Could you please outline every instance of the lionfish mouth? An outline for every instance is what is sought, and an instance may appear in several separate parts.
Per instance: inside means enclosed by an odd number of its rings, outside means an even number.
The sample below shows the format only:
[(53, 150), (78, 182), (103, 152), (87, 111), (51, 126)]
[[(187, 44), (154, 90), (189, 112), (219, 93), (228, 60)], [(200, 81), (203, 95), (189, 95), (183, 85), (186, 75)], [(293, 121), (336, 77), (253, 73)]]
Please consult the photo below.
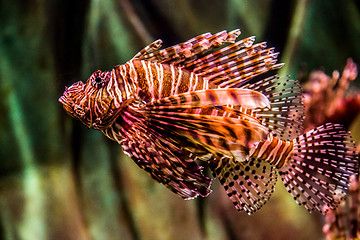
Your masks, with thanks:
[(73, 96), (76, 95), (81, 92), (84, 84), (80, 81), (73, 84), (73, 85), (69, 87), (65, 87), (65, 90), (63, 94), (58, 100), (63, 106), (63, 107), (69, 114), (74, 116), (74, 110), (75, 103), (73, 99)]
[(66, 103), (66, 99), (64, 95), (63, 95), (57, 100), (64, 105)]
[(74, 116), (74, 104), (70, 97), (68, 96), (67, 95), (65, 91), (64, 93), (58, 100), (63, 106), (63, 107), (67, 113), (73, 116)]

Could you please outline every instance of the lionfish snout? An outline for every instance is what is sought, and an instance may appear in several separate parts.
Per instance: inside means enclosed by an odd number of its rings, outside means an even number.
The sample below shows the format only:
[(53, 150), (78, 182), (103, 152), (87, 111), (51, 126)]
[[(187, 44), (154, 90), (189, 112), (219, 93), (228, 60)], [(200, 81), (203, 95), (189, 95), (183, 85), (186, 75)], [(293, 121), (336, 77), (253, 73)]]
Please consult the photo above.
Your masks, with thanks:
[(84, 120), (87, 111), (86, 106), (82, 103), (84, 103), (85, 96), (84, 89), (85, 84), (80, 81), (75, 83), (69, 87), (66, 87), (64, 92), (62, 96), (59, 98), (59, 102), (62, 103), (63, 107), (67, 113), (75, 118), (80, 119), (82, 122), (87, 123)]
[(75, 83), (69, 87), (65, 87), (65, 90), (63, 94), (59, 99), (59, 103), (60, 101), (63, 105), (68, 103), (68, 101), (71, 101), (73, 96), (75, 96), (84, 91), (84, 83), (80, 81)]
[(106, 87), (111, 75), (107, 73), (102, 73), (98, 71), (92, 74), (86, 83), (80, 81), (75, 83), (69, 87), (65, 89), (64, 93), (59, 99), (67, 113), (73, 117), (78, 119), (83, 122), (83, 124), (90, 128), (101, 130), (108, 128), (114, 121), (118, 115), (118, 111), (114, 104), (114, 99), (110, 95)]

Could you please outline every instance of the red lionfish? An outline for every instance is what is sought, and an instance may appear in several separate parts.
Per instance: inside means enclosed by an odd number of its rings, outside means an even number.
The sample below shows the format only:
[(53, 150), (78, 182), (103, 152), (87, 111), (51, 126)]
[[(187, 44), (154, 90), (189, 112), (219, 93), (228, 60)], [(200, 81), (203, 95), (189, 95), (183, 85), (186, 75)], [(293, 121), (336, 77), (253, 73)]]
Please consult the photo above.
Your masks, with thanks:
[(348, 132), (340, 125), (328, 123), (303, 134), (303, 112), (302, 91), (297, 81), (273, 74), (268, 77), (262, 77), (266, 72), (280, 68), (284, 64), (277, 64), (277, 55), (272, 48), (266, 48), (266, 42), (254, 44), (255, 36), (235, 42), (240, 33), (239, 29), (229, 33), (225, 31), (214, 34), (206, 33), (174, 46), (161, 49), (162, 41), (158, 40), (152, 43), (135, 55), (133, 59), (108, 71), (95, 71), (85, 83), (78, 82), (67, 88), (59, 100), (67, 112), (84, 123), (87, 127), (101, 130), (106, 136), (122, 145), (123, 150), (141, 167), (155, 179), (183, 198), (190, 199), (200, 196), (205, 197), (210, 193), (211, 179), (203, 174), (201, 162), (205, 162), (220, 181), (236, 208), (251, 213), (262, 207), (267, 201), (274, 190), (278, 171), (286, 187), (298, 203), (310, 211), (315, 210), (325, 212), (329, 207), (334, 208), (339, 202), (339, 198), (335, 197), (343, 194), (348, 189), (348, 177), (358, 171), (357, 156)]

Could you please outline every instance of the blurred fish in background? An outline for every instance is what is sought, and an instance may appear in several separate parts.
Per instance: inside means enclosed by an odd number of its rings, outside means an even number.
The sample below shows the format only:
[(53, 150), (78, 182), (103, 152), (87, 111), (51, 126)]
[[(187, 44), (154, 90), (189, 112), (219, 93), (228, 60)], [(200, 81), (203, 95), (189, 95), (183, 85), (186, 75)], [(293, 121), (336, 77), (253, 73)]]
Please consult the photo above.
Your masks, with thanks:
[(304, 86), (305, 91), (304, 95), (305, 101), (305, 111), (306, 117), (305, 128), (310, 129), (315, 126), (321, 125), (325, 122), (331, 122), (340, 123), (349, 128), (357, 116), (360, 106), (360, 95), (358, 90), (349, 88), (358, 75), (357, 67), (351, 58), (348, 58), (341, 76), (339, 70), (334, 70), (330, 77), (322, 70), (315, 70), (311, 72)]
[(325, 235), (327, 240), (332, 240), (339, 239), (350, 240), (359, 239), (360, 235), (360, 224), (359, 197), (360, 199), (359, 190), (359, 181), (357, 175), (352, 175), (350, 178), (350, 182), (349, 193), (346, 198), (342, 200), (338, 208), (334, 210), (330, 210), (325, 216), (325, 224), (323, 227), (323, 231)]
[[(65, 86), (86, 78), (96, 69), (112, 69), (115, 65), (125, 63), (146, 45), (160, 38), (169, 46), (182, 42), (204, 32), (218, 32), (224, 29), (241, 28), (243, 37), (256, 36), (258, 41), (266, 41), (281, 54), (277, 57), (286, 65), (279, 71), (280, 76), (290, 75), (292, 79), (298, 79), (305, 83), (310, 71), (319, 69), (339, 82), (329, 81), (329, 89), (347, 89), (340, 99), (358, 95), (359, 80), (345, 74), (333, 75), (330, 71), (341, 69), (349, 57), (356, 64), (360, 62), (359, 31), (360, 27), (359, 6), (357, 1), (328, 1), (324, 2), (298, 1), (211, 1), (180, 1), (142, 0), (62, 1), (51, 0), (34, 2), (12, 1), (1, 1), (0, 38), (0, 140), (1, 144), (0, 157), (0, 234), (2, 239), (319, 239), (323, 238), (322, 228), (324, 219), (319, 213), (311, 213), (298, 206), (282, 185), (278, 185), (270, 201), (260, 211), (249, 216), (235, 211), (224, 190), (217, 182), (213, 183), (211, 196), (190, 201), (184, 201), (154, 181), (129, 158), (123, 154), (117, 143), (108, 140), (100, 132), (87, 129), (79, 122), (68, 117), (57, 100)], [(355, 142), (360, 141), (358, 109), (357, 104), (343, 104), (341, 121), (352, 131)], [(349, 87), (340, 84), (342, 78), (348, 78)], [(309, 122), (309, 128), (320, 126), (320, 122)], [(319, 99), (330, 99), (319, 95), (326, 91), (317, 92)], [(306, 94), (312, 95), (311, 90), (307, 89)], [(329, 102), (321, 100), (321, 105)], [(349, 65), (351, 70), (356, 65)]]

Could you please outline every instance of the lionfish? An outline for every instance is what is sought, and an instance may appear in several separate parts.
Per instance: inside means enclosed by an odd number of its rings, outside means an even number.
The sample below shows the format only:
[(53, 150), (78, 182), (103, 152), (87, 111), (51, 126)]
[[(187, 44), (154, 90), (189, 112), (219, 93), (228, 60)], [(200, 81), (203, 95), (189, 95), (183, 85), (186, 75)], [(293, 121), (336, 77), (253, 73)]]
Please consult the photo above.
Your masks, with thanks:
[(111, 71), (95, 71), (85, 84), (80, 81), (67, 88), (59, 100), (68, 114), (78, 119), (88, 127), (102, 131), (107, 137), (121, 144), (123, 149), (136, 163), (156, 180), (184, 199), (190, 199), (200, 196), (205, 197), (209, 195), (212, 179), (203, 173), (203, 165), (207, 165), (215, 177), (219, 179), (237, 210), (243, 210), (250, 214), (261, 208), (269, 199), (274, 190), (278, 171), (287, 189), (298, 203), (310, 211), (317, 210), (324, 213), (328, 208), (335, 208), (348, 186), (348, 177), (358, 171), (358, 160), (349, 133), (340, 125), (328, 123), (303, 134), (304, 107), (302, 99), (302, 91), (297, 81), (286, 77), (280, 77), (272, 72), (284, 65), (277, 63), (277, 53), (264, 42), (255, 44), (255, 37), (249, 37), (236, 42), (241, 30), (235, 30), (230, 32), (223, 31), (213, 35), (209, 33), (203, 34), (182, 43), (163, 49), (161, 39), (153, 42), (138, 53), (129, 61), (122, 65), (115, 66)]

